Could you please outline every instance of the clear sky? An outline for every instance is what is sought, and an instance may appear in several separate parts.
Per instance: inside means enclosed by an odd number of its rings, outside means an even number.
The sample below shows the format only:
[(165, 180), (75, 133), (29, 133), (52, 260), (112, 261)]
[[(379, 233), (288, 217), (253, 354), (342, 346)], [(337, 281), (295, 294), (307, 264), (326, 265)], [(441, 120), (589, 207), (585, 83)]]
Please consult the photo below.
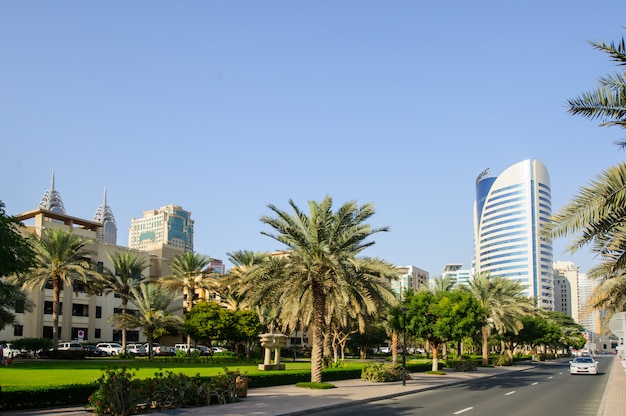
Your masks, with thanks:
[[(336, 207), (349, 200), (375, 203), (376, 213), (369, 222), (375, 227), (389, 226), (392, 231), (375, 235), (376, 244), (363, 254), (381, 257), (397, 265), (415, 265), (437, 276), (445, 263), (462, 263), (468, 269), (473, 255), (473, 207), (476, 176), (488, 167), (495, 176), (520, 160), (537, 158), (547, 166), (551, 176), (553, 211), (558, 210), (601, 171), (623, 160), (626, 154), (613, 143), (623, 138), (623, 129), (598, 127), (599, 123), (566, 114), (566, 101), (594, 88), (598, 78), (618, 70), (614, 63), (586, 42), (590, 40), (617, 41), (625, 34), (626, 6), (623, 0), (597, 1), (344, 1), (1, 1), (0, 5), (0, 198), (11, 216), (36, 208), (54, 173), (68, 215), (91, 219), (103, 198), (104, 187), (118, 225), (118, 245), (127, 246), (130, 219), (171, 203), (190, 211), (195, 222), (194, 251), (224, 260), (235, 250), (266, 251), (283, 248), (260, 231), (270, 231), (258, 218), (269, 213), (268, 203), (287, 210), (289, 198), (306, 211), (308, 201), (332, 196)], [(555, 260), (573, 260), (585, 271), (595, 262), (586, 250), (573, 257), (563, 253), (564, 241), (555, 242)]]

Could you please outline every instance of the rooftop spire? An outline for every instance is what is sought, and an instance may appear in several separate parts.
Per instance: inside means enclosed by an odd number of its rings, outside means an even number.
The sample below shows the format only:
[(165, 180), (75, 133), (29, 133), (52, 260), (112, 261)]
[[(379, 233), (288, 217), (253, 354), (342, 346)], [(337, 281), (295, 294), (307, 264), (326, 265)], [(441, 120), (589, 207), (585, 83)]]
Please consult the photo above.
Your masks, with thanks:
[(53, 169), (50, 189), (46, 190), (39, 204), (39, 208), (50, 211), (64, 214), (66, 213), (62, 199), (59, 192), (55, 191), (55, 180), (54, 171)]

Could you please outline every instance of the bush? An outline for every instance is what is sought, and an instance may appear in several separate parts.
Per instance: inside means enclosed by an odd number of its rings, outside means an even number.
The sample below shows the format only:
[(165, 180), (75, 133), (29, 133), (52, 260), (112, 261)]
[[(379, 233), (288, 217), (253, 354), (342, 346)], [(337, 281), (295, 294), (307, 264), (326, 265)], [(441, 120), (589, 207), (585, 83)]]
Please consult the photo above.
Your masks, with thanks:
[(504, 354), (493, 357), (491, 361), (492, 361), (493, 365), (498, 366), (509, 366), (513, 365), (513, 359), (507, 354)]
[(197, 376), (191, 377), (181, 373), (177, 374), (170, 371), (155, 373), (155, 377), (141, 380), (133, 379), (135, 373), (130, 371), (125, 366), (120, 369), (106, 370), (104, 375), (97, 380), (98, 388), (89, 398), (89, 402), (97, 415), (114, 415), (125, 416), (147, 411), (172, 409), (181, 407), (232, 403), (238, 396), (236, 381), (240, 374), (226, 369), (224, 374), (209, 378)]
[(397, 381), (402, 380), (403, 374), (402, 368), (395, 366), (390, 365), (386, 365), (379, 363), (374, 363), (376, 364), (366, 365), (362, 371), (361, 378), (371, 382), (384, 382)]
[(475, 371), (477, 368), (477, 362), (473, 360), (448, 360), (446, 363), (446, 367), (454, 369), (454, 371), (458, 372), (462, 372)]

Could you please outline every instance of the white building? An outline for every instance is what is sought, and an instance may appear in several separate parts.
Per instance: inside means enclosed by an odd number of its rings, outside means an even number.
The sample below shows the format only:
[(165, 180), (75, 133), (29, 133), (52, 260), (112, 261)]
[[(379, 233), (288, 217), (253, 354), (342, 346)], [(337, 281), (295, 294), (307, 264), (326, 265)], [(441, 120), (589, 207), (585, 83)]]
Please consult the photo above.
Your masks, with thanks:
[(536, 299), (539, 307), (550, 310), (554, 310), (554, 299), (552, 266), (553, 256), (552, 242), (540, 236), (541, 227), (548, 222), (551, 215), (551, 194), (549, 174), (544, 164), (537, 160), (525, 160), (508, 168), (497, 177), (490, 177), (488, 170), (480, 174), (476, 181), (476, 200), (474, 206), (474, 260), (476, 273), (487, 272), (494, 276), (498, 276), (517, 281), (524, 286), (526, 295)]

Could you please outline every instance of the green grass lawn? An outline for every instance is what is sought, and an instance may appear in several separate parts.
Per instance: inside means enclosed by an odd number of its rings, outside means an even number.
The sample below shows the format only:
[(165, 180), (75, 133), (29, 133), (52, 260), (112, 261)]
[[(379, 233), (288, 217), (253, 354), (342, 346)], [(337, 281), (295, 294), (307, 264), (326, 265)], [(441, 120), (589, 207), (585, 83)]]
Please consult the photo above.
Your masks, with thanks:
[[(0, 367), (0, 385), (4, 391), (19, 390), (30, 388), (74, 384), (84, 384), (96, 381), (107, 368), (119, 368), (125, 365), (130, 369), (136, 372), (136, 377), (141, 378), (153, 377), (156, 372), (167, 371), (189, 375), (213, 376), (224, 372), (224, 368), (233, 371), (237, 370), (250, 376), (261, 373), (256, 363), (244, 362), (219, 363), (191, 362), (156, 360), (152, 362), (146, 359), (126, 360), (105, 358), (95, 359), (66, 361), (50, 360), (16, 360), (14, 365), (10, 367)], [(295, 370), (310, 370), (310, 362), (304, 361), (291, 362), (287, 360), (282, 362), (286, 365), (286, 371)], [(346, 362), (346, 367), (362, 368), (363, 362)]]

